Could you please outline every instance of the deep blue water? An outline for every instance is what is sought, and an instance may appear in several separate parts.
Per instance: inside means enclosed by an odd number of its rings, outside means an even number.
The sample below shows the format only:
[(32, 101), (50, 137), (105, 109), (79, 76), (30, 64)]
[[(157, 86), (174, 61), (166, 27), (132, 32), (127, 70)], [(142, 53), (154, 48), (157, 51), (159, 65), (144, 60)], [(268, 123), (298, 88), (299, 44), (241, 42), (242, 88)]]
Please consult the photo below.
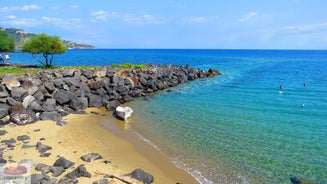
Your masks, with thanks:
[[(297, 177), (320, 183), (327, 183), (327, 51), (283, 50), (132, 50), (71, 50), (66, 53), (55, 58), (55, 65), (108, 65), (128, 62), (137, 63), (172, 64), (183, 65), (190, 64), (191, 66), (207, 70), (212, 67), (221, 71), (222, 75), (214, 78), (196, 80), (179, 86), (168, 91), (136, 100), (131, 105), (135, 112), (131, 124), (132, 128), (161, 150), (169, 154), (176, 165), (188, 171), (201, 183), (290, 183), (290, 177)], [(35, 63), (29, 54), (11, 53), (11, 63)], [(279, 85), (283, 85), (283, 90), (279, 89)]]

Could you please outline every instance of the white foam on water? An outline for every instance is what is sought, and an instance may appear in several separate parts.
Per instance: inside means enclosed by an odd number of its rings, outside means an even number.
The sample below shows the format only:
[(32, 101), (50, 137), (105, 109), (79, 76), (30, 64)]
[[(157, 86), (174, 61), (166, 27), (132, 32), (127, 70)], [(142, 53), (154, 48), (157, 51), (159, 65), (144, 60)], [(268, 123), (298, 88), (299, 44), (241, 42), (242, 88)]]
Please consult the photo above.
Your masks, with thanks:
[(198, 170), (188, 167), (185, 163), (181, 161), (176, 158), (173, 158), (172, 161), (173, 164), (178, 168), (185, 170), (187, 172), (193, 177), (201, 184), (214, 184), (214, 182), (209, 180), (203, 176), (203, 174)]
[(160, 149), (153, 143), (149, 140), (147, 139), (137, 132), (133, 130), (133, 133), (136, 135), (142, 140), (150, 145), (157, 150), (160, 151)]

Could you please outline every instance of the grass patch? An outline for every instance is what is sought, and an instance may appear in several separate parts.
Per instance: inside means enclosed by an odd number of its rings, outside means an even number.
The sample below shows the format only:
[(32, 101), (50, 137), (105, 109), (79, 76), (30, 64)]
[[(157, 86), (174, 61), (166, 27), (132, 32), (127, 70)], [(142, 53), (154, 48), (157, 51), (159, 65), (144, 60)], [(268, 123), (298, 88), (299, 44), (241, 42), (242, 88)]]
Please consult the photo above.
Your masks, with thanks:
[(125, 63), (123, 64), (112, 64), (111, 66), (115, 68), (119, 68), (130, 69), (145, 69), (148, 67), (144, 64), (135, 64), (129, 63)]
[(29, 73), (30, 74), (34, 74), (38, 72), (39, 71), (41, 70), (39, 69), (30, 69), (15, 67), (9, 66), (7, 67), (0, 67), (0, 74), (25, 74)]

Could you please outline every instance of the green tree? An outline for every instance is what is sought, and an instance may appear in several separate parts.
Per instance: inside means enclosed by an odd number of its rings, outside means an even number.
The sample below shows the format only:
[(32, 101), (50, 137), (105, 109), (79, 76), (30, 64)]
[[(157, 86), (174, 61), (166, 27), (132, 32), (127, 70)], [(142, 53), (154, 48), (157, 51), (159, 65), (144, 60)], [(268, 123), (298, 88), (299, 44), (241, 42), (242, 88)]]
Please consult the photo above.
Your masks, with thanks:
[[(53, 62), (54, 54), (61, 54), (67, 51), (67, 49), (64, 44), (62, 40), (57, 36), (50, 36), (44, 33), (43, 33), (36, 36), (31, 37), (31, 39), (25, 42), (22, 47), (22, 51), (31, 53), (34, 59), (35, 59), (44, 66), (44, 67), (49, 68), (51, 67)], [(41, 53), (45, 60), (43, 61), (37, 56)]]
[(13, 39), (8, 36), (5, 32), (0, 30), (0, 51), (2, 52), (6, 52), (15, 51), (15, 44)]

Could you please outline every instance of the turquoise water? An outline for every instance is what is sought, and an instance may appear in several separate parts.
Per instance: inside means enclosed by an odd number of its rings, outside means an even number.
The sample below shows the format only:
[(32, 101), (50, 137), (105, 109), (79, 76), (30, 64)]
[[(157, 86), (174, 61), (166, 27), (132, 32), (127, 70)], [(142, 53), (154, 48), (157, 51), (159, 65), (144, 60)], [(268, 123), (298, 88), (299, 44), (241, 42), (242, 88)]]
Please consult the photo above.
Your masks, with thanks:
[[(221, 71), (223, 75), (213, 78), (196, 80), (157, 94), (138, 99), (130, 105), (135, 111), (131, 127), (158, 148), (171, 156), (174, 163), (189, 172), (201, 183), (290, 183), (290, 177), (297, 177), (320, 183), (327, 183), (327, 55), (327, 51), (265, 50), (84, 50), (74, 50), (60, 56), (55, 64), (66, 65), (109, 65), (113, 63), (123, 63), (127, 61), (134, 63), (144, 63), (189, 65), (203, 69), (213, 67)], [(12, 54), (12, 62), (22, 63), (33, 62), (32, 58), (28, 59), (27, 54)], [(283, 85), (283, 90), (279, 89), (279, 85)]]

